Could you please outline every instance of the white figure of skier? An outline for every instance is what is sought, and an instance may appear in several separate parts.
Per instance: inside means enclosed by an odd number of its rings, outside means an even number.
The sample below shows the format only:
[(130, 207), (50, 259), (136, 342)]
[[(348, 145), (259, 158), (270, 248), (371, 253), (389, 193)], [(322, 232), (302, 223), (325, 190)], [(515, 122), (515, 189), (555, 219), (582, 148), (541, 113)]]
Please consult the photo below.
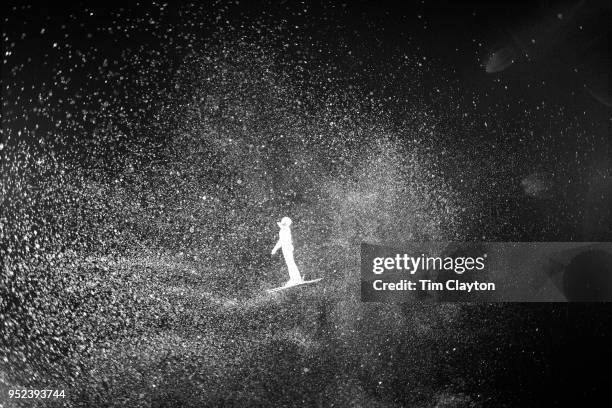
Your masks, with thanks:
[(269, 294), (270, 293), (281, 291), (285, 289), (304, 284), (316, 283), (322, 280), (324, 278), (319, 278), (311, 280), (304, 280), (298, 269), (294, 259), (294, 250), (291, 231), (290, 227), (293, 221), (288, 217), (283, 217), (280, 222), (276, 222), (279, 228), (279, 238), (271, 253), (275, 255), (279, 248), (281, 249), (288, 269), (290, 279), (283, 286), (272, 289), (268, 289)]
[(294, 250), (291, 231), (290, 227), (293, 221), (288, 217), (283, 217), (280, 222), (276, 222), (279, 228), (279, 239), (278, 241), (272, 250), (271, 254), (275, 255), (278, 249), (282, 249), (283, 256), (286, 263), (290, 279), (284, 286), (293, 286), (304, 282), (304, 281), (299, 271), (294, 259)]

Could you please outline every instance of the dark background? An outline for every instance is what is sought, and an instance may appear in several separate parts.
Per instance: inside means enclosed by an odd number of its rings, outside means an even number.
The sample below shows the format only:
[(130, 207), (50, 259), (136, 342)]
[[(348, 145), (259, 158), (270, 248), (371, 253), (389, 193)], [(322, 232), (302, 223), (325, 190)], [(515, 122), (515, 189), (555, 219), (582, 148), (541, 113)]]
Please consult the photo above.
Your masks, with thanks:
[[(298, 114), (316, 116), (324, 112), (353, 117), (349, 125), (381, 121), (394, 142), (408, 149), (415, 144), (434, 159), (430, 170), (457, 191), (466, 210), (460, 221), (461, 240), (518, 241), (609, 241), (612, 229), (612, 165), (610, 160), (609, 25), (610, 5), (604, 1), (560, 2), (342, 2), (241, 1), (237, 2), (122, 4), (81, 2), (41, 5), (3, 4), (2, 122), (3, 170), (18, 162), (10, 153), (29, 151), (62, 157), (70, 174), (90, 174), (73, 190), (86, 191), (92, 180), (109, 186), (133, 164), (153, 191), (162, 189), (156, 178), (155, 155), (172, 145), (165, 129), (180, 129), (171, 114), (158, 121), (157, 114), (183, 96), (176, 86), (183, 74), (177, 73), (191, 54), (232, 55), (238, 42), (245, 56), (253, 49), (272, 54), (273, 65), (291, 83), (301, 103)], [(463, 405), (556, 406), (571, 400), (581, 404), (607, 390), (611, 311), (607, 305), (562, 304), (466, 308), (460, 325), (462, 333), (474, 332), (474, 342), (447, 360), (464, 381), (460, 388), (471, 396)], [(98, 226), (114, 226), (109, 219), (89, 220), (91, 226), (78, 225), (74, 237), (53, 240), (60, 252), (78, 241), (89, 252)], [(413, 338), (395, 338), (397, 345), (384, 350), (409, 367), (411, 352), (438, 352), (433, 342), (421, 341), (414, 350), (408, 347)], [(375, 387), (362, 378), (368, 393), (379, 397), (389, 390), (397, 404), (410, 402), (410, 389), (398, 374), (388, 389)], [(19, 189), (3, 179), (4, 224), (9, 232), (27, 206), (14, 209), (9, 201)], [(495, 73), (485, 72), (493, 54), (508, 48), (515, 62)], [(55, 207), (41, 200), (29, 205), (40, 209), (55, 231), (69, 228), (57, 219)], [(272, 208), (293, 209), (302, 204), (298, 195), (280, 196), (277, 189), (270, 200)], [(426, 379), (447, 371), (443, 365), (430, 366), (418, 360), (414, 371)], [(277, 367), (254, 358), (253, 364), (282, 378), (293, 378)], [(245, 252), (267, 253), (267, 243), (239, 241)], [(320, 299), (314, 308), (323, 321), (332, 301)], [(219, 171), (216, 183), (226, 188), (234, 176)], [(168, 189), (155, 199), (171, 207), (173, 190)], [(186, 243), (167, 235), (164, 246), (181, 249)], [(244, 59), (228, 59), (241, 72), (251, 69)], [(404, 317), (419, 313), (408, 305), (400, 306)], [(6, 233), (4, 245), (20, 247), (22, 241), (15, 243)], [(110, 214), (111, 202), (93, 210)], [(382, 346), (365, 342), (360, 345), (367, 351)], [(393, 337), (390, 330), (380, 328), (380, 338)], [(261, 120), (262, 135), (274, 127)], [(86, 215), (87, 199), (76, 207)], [(135, 161), (136, 147), (147, 154)], [(233, 260), (247, 267), (249, 258)], [(372, 367), (371, 376), (387, 372)], [(285, 306), (290, 313), (298, 313), (295, 306)], [(33, 255), (18, 252), (28, 262)], [(271, 266), (258, 258), (256, 266)], [(271, 209), (265, 217), (278, 215)]]
[[(275, 3), (242, 1), (193, 6), (186, 2), (166, 6), (75, 3), (61, 6), (7, 6), (4, 20), (5, 50), (10, 52), (3, 65), (3, 123), (5, 140), (16, 141), (15, 132), (23, 130), (22, 136), (49, 133), (62, 126), (66, 137), (92, 125), (87, 119), (77, 126), (58, 121), (58, 115), (76, 106), (97, 111), (100, 103), (139, 105), (134, 119), (144, 123), (152, 106), (138, 100), (143, 88), (134, 82), (136, 66), (121, 61), (126, 50), (144, 49), (150, 55), (157, 52), (159, 66), (149, 73), (149, 85), (163, 93), (173, 75), (168, 75), (191, 50), (191, 38), (205, 39), (241, 38), (264, 42), (279, 52), (275, 58), (314, 101), (323, 99), (329, 85), (312, 80), (314, 73), (332, 78), (335, 89), (345, 88), (385, 111), (386, 120), (400, 134), (415, 123), (415, 110), (428, 111), (417, 104), (428, 105), (431, 113), (439, 115), (436, 126), (445, 136), (431, 141), (432, 148), (447, 153), (440, 166), (457, 188), (493, 204), (491, 210), (477, 215), (468, 226), (476, 238), (530, 240), (607, 239), (610, 227), (609, 158), (609, 72), (608, 37), (609, 7), (604, 1), (566, 2), (447, 3), (311, 2), (283, 2)], [(486, 73), (484, 68), (491, 55), (505, 47), (513, 48), (515, 63), (500, 72)], [(42, 115), (34, 109), (40, 93), (45, 94), (53, 88), (53, 113)], [(535, 193), (553, 197), (542, 204), (523, 192), (521, 181), (532, 175), (525, 183), (535, 183)], [(105, 59), (121, 74), (108, 78), (99, 68)], [(87, 55), (81, 62), (73, 53), (79, 49)], [(185, 16), (198, 10), (192, 22)], [(94, 97), (82, 89), (97, 89)], [(69, 83), (57, 87), (63, 76)], [(34, 132), (31, 118), (39, 126)]]

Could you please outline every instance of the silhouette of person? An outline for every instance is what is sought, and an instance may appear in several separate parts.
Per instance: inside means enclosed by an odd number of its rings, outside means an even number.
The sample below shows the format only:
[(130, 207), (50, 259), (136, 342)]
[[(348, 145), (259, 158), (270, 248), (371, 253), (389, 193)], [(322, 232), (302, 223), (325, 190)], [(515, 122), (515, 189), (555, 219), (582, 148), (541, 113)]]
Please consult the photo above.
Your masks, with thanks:
[(275, 255), (279, 248), (281, 249), (286, 263), (290, 278), (284, 286), (291, 286), (303, 282), (301, 275), (295, 262), (293, 253), (294, 251), (290, 226), (292, 224), (292, 220), (288, 217), (283, 217), (281, 222), (277, 222), (279, 229), (279, 239), (278, 241), (272, 250), (271, 254)]

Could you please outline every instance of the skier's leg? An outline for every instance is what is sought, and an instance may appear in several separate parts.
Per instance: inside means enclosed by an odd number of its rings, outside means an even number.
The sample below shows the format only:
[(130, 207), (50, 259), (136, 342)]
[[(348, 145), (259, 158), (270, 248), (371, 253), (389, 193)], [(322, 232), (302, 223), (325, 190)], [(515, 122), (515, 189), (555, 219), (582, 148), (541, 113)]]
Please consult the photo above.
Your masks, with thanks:
[(292, 262), (287, 265), (288, 267), (290, 278), (292, 281), (301, 282), (302, 278), (300, 273), (295, 262)]
[(299, 271), (297, 266), (294, 260), (293, 251), (291, 250), (283, 250), (283, 253), (286, 263), (290, 277), (290, 282), (301, 282), (302, 278)]

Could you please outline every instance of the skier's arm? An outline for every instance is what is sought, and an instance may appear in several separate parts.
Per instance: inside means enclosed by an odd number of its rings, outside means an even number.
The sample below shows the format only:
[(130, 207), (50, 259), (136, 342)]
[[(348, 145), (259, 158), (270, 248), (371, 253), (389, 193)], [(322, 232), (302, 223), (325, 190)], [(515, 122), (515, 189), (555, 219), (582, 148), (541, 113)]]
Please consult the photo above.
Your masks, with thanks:
[(279, 249), (281, 248), (281, 243), (280, 238), (272, 250), (271, 254), (274, 255), (278, 250)]

